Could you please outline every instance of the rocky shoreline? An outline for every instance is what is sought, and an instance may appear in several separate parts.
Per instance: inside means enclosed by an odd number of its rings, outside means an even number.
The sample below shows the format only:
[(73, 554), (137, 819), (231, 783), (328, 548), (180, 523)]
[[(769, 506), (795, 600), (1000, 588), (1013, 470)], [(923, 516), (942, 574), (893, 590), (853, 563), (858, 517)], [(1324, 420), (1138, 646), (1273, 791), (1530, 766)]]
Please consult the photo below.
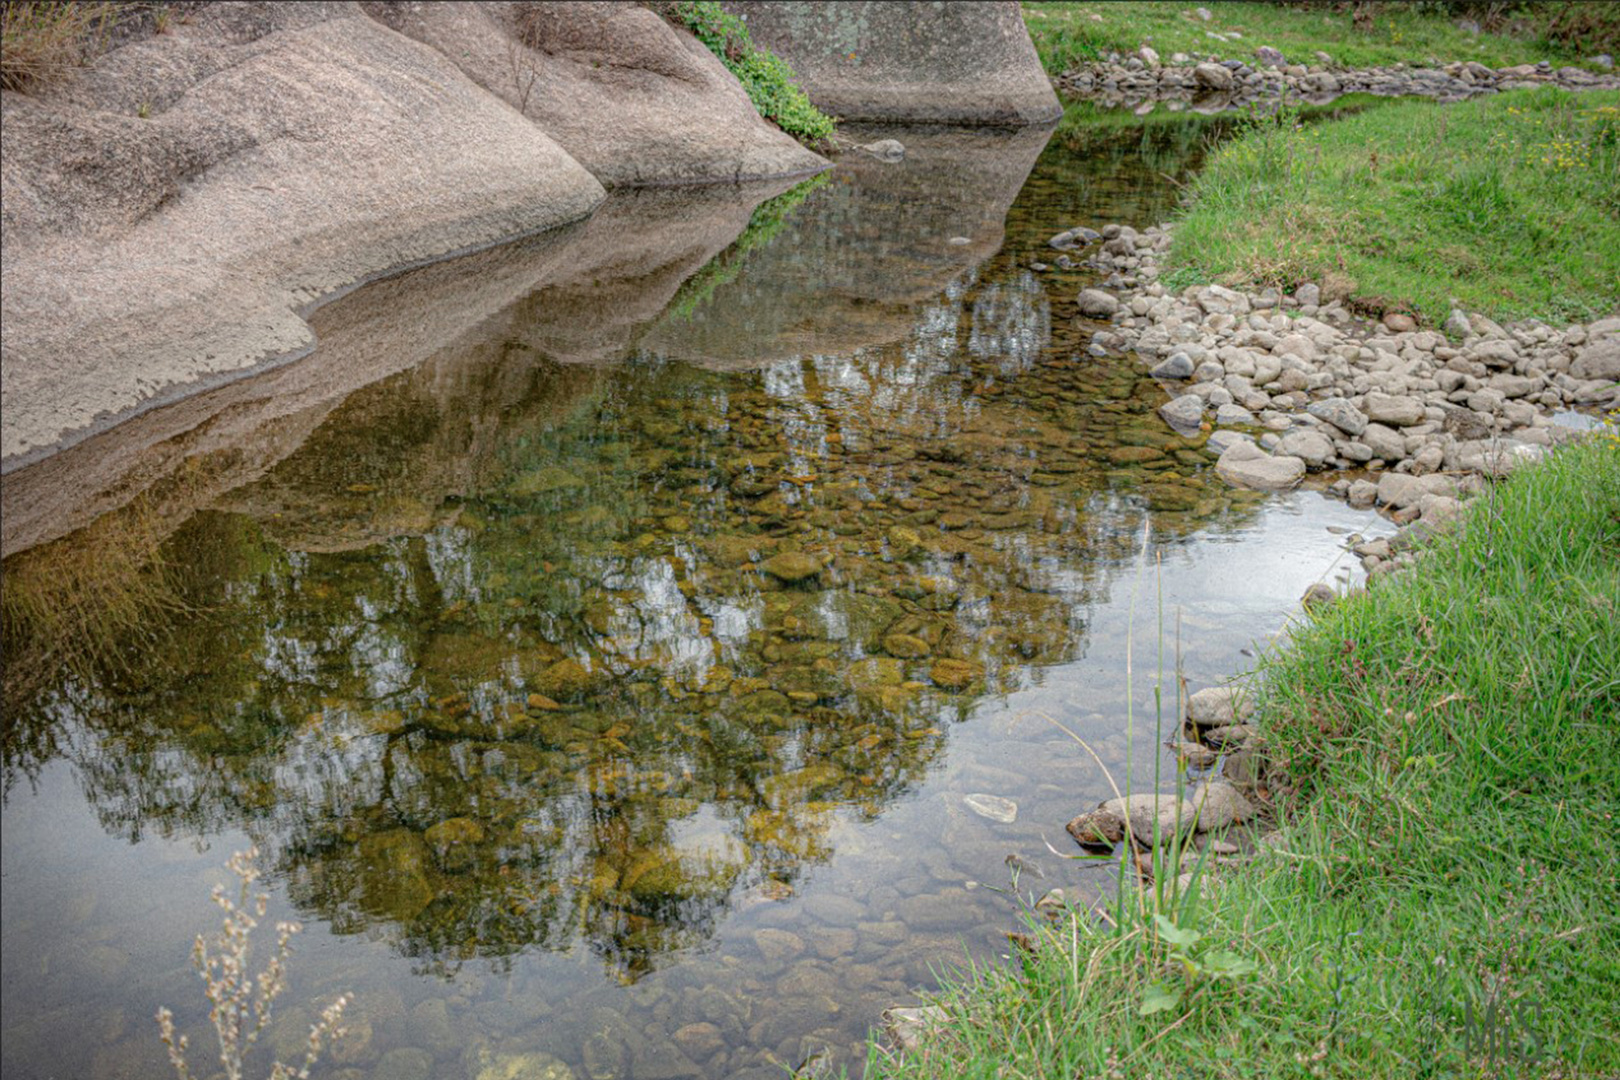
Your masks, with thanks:
[[(1454, 309), (1441, 331), (1420, 328), (1410, 316), (1391, 312), (1376, 322), (1352, 311), (1343, 281), (1303, 284), (1288, 296), (1271, 289), (1250, 294), (1210, 284), (1173, 293), (1157, 280), (1172, 231), (1166, 224), (1142, 231), (1114, 223), (1101, 231), (1079, 228), (1057, 234), (1049, 243), (1063, 252), (1090, 250), (1086, 259), (1059, 258), (1106, 273), (1101, 287), (1084, 289), (1077, 298), (1081, 316), (1110, 323), (1092, 334), (1092, 355), (1135, 350), (1172, 397), (1158, 411), (1182, 435), (1211, 429), (1208, 446), (1219, 453), (1215, 472), (1233, 486), (1282, 491), (1330, 470), (1348, 473), (1328, 483), (1325, 491), (1358, 507), (1377, 507), (1404, 528), (1392, 538), (1353, 542), (1369, 578), (1410, 564), (1423, 537), (1459, 514), (1462, 499), (1559, 444), (1581, 439), (1586, 432), (1553, 419), (1553, 413), (1578, 406), (1620, 410), (1620, 316), (1560, 330), (1534, 319), (1506, 325)], [(1109, 853), (1128, 840), (1139, 880), (1174, 873), (1183, 889), (1201, 872), (1207, 885), (1220, 868), (1248, 862), (1280, 844), (1280, 834), (1266, 831), (1263, 748), (1252, 725), (1253, 697), (1240, 683), (1200, 690), (1187, 701), (1181, 733), (1166, 746), (1190, 770), (1186, 792), (1138, 794), (1107, 801), (1067, 823), (1068, 833), (1084, 849)], [(1307, 609), (1336, 598), (1335, 590), (1318, 584), (1302, 598)]]
[(1570, 91), (1620, 89), (1620, 77), (1573, 67), (1554, 67), (1547, 62), (1494, 69), (1473, 61), (1418, 66), (1403, 64), (1355, 70), (1336, 69), (1327, 54), (1317, 53), (1311, 64), (1290, 63), (1277, 51), (1264, 46), (1256, 49), (1253, 62), (1234, 59), (1196, 61), (1184, 54), (1175, 53), (1170, 64), (1161, 64), (1157, 53), (1145, 45), (1137, 54), (1087, 64), (1058, 76), (1055, 84), (1066, 93), (1112, 105), (1131, 105), (1165, 100), (1174, 109), (1190, 102), (1197, 111), (1225, 111), (1255, 102), (1295, 99), (1322, 104), (1344, 95), (1362, 93), (1384, 96), (1418, 96), (1448, 102), (1506, 90), (1551, 86)]
[[(1182, 434), (1213, 427), (1209, 446), (1220, 454), (1215, 471), (1232, 485), (1268, 491), (1291, 488), (1313, 473), (1344, 472), (1326, 490), (1358, 507), (1382, 506), (1400, 526), (1423, 518), (1432, 525), (1456, 515), (1460, 498), (1560, 443), (1582, 437), (1580, 429), (1554, 420), (1554, 413), (1578, 407), (1602, 410), (1620, 405), (1620, 317), (1559, 329), (1533, 319), (1506, 325), (1455, 309), (1441, 331), (1420, 328), (1409, 315), (1391, 312), (1376, 322), (1352, 312), (1341, 280), (1301, 285), (1289, 296), (1272, 289), (1250, 294), (1211, 284), (1173, 293), (1159, 281), (1161, 260), (1171, 244), (1170, 225), (1138, 231), (1116, 223), (1100, 231), (1073, 229), (1051, 238), (1052, 246), (1066, 252), (1091, 249), (1083, 260), (1062, 259), (1106, 273), (1100, 288), (1083, 289), (1077, 301), (1082, 315), (1111, 324), (1092, 333), (1092, 353), (1136, 351), (1171, 396), (1159, 415)], [(1363, 553), (1367, 570), (1377, 573), (1388, 561), (1388, 552)]]

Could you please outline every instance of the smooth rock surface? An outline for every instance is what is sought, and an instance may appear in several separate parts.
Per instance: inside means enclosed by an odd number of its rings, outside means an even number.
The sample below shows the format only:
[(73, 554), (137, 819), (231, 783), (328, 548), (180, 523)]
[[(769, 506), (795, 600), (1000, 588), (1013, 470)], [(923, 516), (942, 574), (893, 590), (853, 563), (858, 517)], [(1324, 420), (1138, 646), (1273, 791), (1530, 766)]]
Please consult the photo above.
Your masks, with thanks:
[(393, 29), (435, 48), (479, 85), (523, 114), (608, 187), (749, 180), (808, 174), (828, 167), (828, 162), (761, 118), (735, 77), (693, 35), (638, 4), (591, 0), (516, 4), (450, 2), (374, 5), (377, 16)]
[(848, 121), (1018, 125), (1046, 124), (1061, 118), (1062, 110), (1025, 27), (1018, 3), (1007, 0), (954, 0), (949, 4), (900, 0), (830, 0), (811, 4), (790, 0), (723, 0), (722, 7), (746, 20), (752, 39), (787, 61), (811, 99), (822, 110)]
[(444, 56), (383, 26), (352, 5), (310, 4), (205, 6), (161, 35), (115, 48), (62, 87), (0, 98), (0, 184), (6, 209), (0, 231), (5, 419), (0, 455), (10, 462), (190, 389), (308, 349), (314, 338), (302, 314), (309, 303), (386, 270), (583, 218), (604, 198), (600, 183), (532, 123), (476, 85)]
[(1268, 455), (1253, 444), (1240, 442), (1234, 444), (1222, 453), (1216, 464), (1216, 473), (1232, 485), (1257, 490), (1284, 490), (1294, 487), (1307, 472), (1305, 461), (1297, 457)]
[(1234, 724), (1251, 716), (1253, 712), (1252, 695), (1244, 688), (1232, 686), (1223, 686), (1202, 689), (1191, 695), (1187, 703), (1187, 719), (1197, 727), (1215, 727)]

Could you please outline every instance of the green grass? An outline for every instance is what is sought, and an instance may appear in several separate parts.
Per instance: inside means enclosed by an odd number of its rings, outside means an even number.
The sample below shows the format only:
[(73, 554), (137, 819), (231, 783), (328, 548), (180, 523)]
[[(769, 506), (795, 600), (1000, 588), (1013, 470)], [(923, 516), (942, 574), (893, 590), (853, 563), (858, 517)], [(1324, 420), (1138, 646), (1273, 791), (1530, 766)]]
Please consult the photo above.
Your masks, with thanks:
[[(1548, 60), (1557, 65), (1587, 66), (1589, 56), (1603, 50), (1589, 33), (1573, 48), (1541, 40), (1488, 33), (1473, 36), (1457, 28), (1455, 19), (1432, 11), (1436, 5), (1383, 3), (1370, 5), (1324, 4), (1310, 9), (1274, 3), (1213, 0), (1181, 3), (1129, 0), (1125, 2), (1025, 2), (1024, 19), (1046, 70), (1055, 76), (1115, 51), (1124, 56), (1149, 43), (1167, 64), (1176, 51), (1199, 57), (1250, 59), (1261, 44), (1280, 50), (1290, 62), (1315, 64), (1314, 52), (1325, 51), (1340, 66), (1359, 68), (1404, 63), (1476, 61), (1496, 68)], [(1370, 29), (1355, 26), (1350, 8), (1367, 7), (1374, 13)], [(1223, 34), (1240, 33), (1239, 39), (1223, 41), (1207, 36), (1211, 31)], [(1201, 5), (1212, 13), (1207, 24), (1193, 13)]]
[(674, 22), (687, 28), (736, 76), (759, 114), (802, 142), (813, 145), (832, 136), (836, 122), (814, 106), (798, 83), (790, 65), (772, 53), (753, 44), (745, 23), (722, 9), (715, 0), (680, 0), (672, 5), (659, 5)]
[(1292, 285), (1347, 274), (1365, 309), (1411, 311), (1439, 325), (1455, 297), (1466, 309), (1506, 318), (1587, 319), (1611, 313), (1620, 301), (1620, 92), (1574, 94), (1546, 88), (1501, 94), (1452, 105), (1405, 100), (1330, 123), (1300, 126), (1292, 112), (1251, 124), (1249, 130), (1214, 153), (1191, 188), (1191, 202), (1177, 225), (1169, 266), (1180, 282), (1218, 280), (1230, 285)]
[(1142, 912), (1133, 899), (1116, 907), (1117, 930), (1073, 919), (1041, 933), (1036, 957), (960, 981), (942, 995), (950, 1017), (922, 1056), (873, 1064), (877, 1075), (895, 1077), (1434, 1078), (1614, 1076), (1620, 1061), (1620, 722), (1620, 442), (1612, 436), (1564, 451), (1475, 500), (1462, 526), (1436, 541), (1420, 567), (1326, 610), (1265, 661), (1258, 723), (1287, 780), (1285, 849), (1219, 885)]
[(65, 78), (76, 68), (92, 59), (104, 46), (108, 32), (120, 13), (114, 3), (40, 2), (33, 0), (15, 0), (0, 7), (0, 84), (4, 89), (27, 91)]

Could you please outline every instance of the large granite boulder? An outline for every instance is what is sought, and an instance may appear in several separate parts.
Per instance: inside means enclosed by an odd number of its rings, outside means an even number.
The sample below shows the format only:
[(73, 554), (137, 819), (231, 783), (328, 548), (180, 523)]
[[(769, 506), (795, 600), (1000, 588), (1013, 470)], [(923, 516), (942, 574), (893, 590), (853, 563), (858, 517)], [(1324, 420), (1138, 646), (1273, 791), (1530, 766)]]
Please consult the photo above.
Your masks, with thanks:
[(365, 8), (394, 29), (434, 47), (477, 84), (519, 110), (608, 187), (737, 181), (803, 175), (829, 167), (827, 161), (761, 118), (736, 79), (705, 46), (643, 6), (623, 0), (554, 0), (522, 3), (368, 3)]
[[(349, 519), (331, 514), (332, 470), (351, 468), (368, 453), (408, 456), (409, 462), (377, 497), (434, 505), (487, 482), (488, 445), (504, 427), (537, 408), (567, 409), (594, 386), (599, 366), (625, 356), (641, 327), (655, 320), (686, 280), (745, 230), (755, 203), (778, 194), (791, 180), (737, 187), (725, 185), (617, 190), (584, 222), (409, 270), (348, 292), (309, 315), (319, 347), (307, 357), (155, 408), (8, 475), (0, 489), (0, 553), (6, 556), (66, 534), (141, 497), (143, 527), (162, 537), (203, 506), (227, 504), (226, 493), (252, 485), (233, 505), (262, 519), (280, 541), (300, 550), (359, 547), (397, 534), (400, 522)], [(341, 444), (343, 432), (389, 422), (378, 415), (408, 415), (426, 436), (407, 451), (397, 444)], [(303, 464), (276, 472), (292, 456)]]
[(724, 0), (722, 7), (746, 20), (752, 39), (788, 61), (816, 106), (842, 119), (854, 121), (1027, 125), (1056, 121), (1063, 113), (1025, 28), (1018, 3), (957, 0), (948, 3), (887, 0), (832, 0), (813, 4), (788, 0)]
[(203, 7), (162, 34), (123, 44), (60, 86), (0, 94), (0, 188), (3, 192), (2, 454), (8, 466), (161, 402), (310, 348), (314, 337), (302, 314), (315, 301), (388, 270), (586, 217), (605, 196), (601, 183), (531, 122), (471, 81), (445, 55), (386, 28), (355, 4), (219, 4)]

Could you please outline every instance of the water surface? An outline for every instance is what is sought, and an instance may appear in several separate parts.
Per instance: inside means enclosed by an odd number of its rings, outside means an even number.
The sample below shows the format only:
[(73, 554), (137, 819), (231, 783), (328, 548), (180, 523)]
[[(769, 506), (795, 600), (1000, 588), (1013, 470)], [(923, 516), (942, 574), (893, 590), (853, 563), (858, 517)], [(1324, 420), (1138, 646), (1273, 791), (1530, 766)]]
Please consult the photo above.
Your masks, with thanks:
[[(807, 186), (618, 195), (584, 227), (402, 276), (338, 301), (315, 317), (322, 350), (304, 364), (186, 405), (7, 485), (4, 875), (4, 1071), (7, 1078), (163, 1076), (151, 1014), (166, 1002), (200, 1048), (209, 1044), (189, 938), (217, 922), (206, 897), (227, 852), (257, 842), (271, 875), (273, 912), (307, 924), (271, 1043), (293, 1057), (318, 1001), (354, 991), (356, 1032), (322, 1069), (340, 1077), (773, 1077), (808, 1061), (857, 1067), (880, 1009), (913, 1001), (943, 966), (999, 957), (1027, 902), (1053, 886), (1088, 904), (1112, 887), (1111, 869), (1059, 860), (1065, 820), (1111, 793), (1108, 779), (1053, 721), (1085, 736), (1120, 781), (1155, 782), (1153, 675), (1161, 650), (1199, 686), (1248, 667), (1257, 641), (1281, 629), (1306, 585), (1340, 570), (1342, 533), (1377, 522), (1307, 491), (1270, 499), (1225, 488), (1199, 442), (1173, 436), (1153, 412), (1166, 397), (1130, 357), (1092, 358), (1072, 303), (1083, 273), (1033, 268), (1064, 227), (1161, 220), (1219, 122), (1011, 133), (902, 130), (905, 164), (853, 158)], [(1017, 803), (1012, 824), (983, 818), (964, 799), (981, 793)]]

